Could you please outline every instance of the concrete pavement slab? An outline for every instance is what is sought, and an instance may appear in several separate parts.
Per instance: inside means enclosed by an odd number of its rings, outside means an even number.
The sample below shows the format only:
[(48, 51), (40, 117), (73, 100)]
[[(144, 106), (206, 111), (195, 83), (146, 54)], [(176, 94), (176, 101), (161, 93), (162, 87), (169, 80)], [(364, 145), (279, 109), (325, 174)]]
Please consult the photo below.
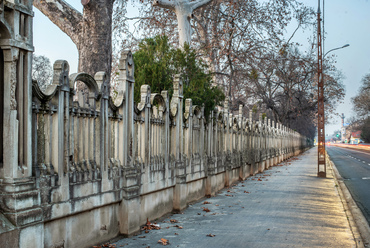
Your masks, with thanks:
[[(215, 197), (204, 199), (191, 205), (181, 213), (168, 216), (157, 221), (161, 229), (149, 231), (149, 234), (142, 231), (139, 235), (122, 239), (114, 243), (117, 247), (164, 247), (158, 241), (162, 238), (168, 240), (170, 247), (294, 247), (356, 247), (356, 243), (353, 237), (345, 211), (341, 202), (331, 169), (327, 168), (327, 178), (320, 178), (316, 177), (317, 169), (317, 148), (312, 148), (302, 155), (273, 167), (266, 171), (221, 191)], [(210, 204), (204, 204), (206, 200)]]

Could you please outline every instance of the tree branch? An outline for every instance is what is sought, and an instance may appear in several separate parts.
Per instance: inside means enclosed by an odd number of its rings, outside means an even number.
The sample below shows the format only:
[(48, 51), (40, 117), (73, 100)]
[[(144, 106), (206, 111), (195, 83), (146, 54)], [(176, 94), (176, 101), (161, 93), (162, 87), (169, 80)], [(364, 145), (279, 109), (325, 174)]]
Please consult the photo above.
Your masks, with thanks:
[(213, 0), (198, 0), (190, 3), (192, 5), (192, 9), (193, 11), (207, 4)]
[(83, 17), (81, 13), (79, 12), (66, 2), (62, 0), (50, 0), (46, 1), (40, 0), (34, 0), (32, 4), (46, 16), (57, 26), (65, 33), (69, 36), (76, 45), (78, 44), (78, 38), (82, 31), (82, 23)]
[(173, 11), (175, 11), (175, 1), (163, 0), (154, 0), (153, 2), (153, 6), (156, 6), (172, 10)]

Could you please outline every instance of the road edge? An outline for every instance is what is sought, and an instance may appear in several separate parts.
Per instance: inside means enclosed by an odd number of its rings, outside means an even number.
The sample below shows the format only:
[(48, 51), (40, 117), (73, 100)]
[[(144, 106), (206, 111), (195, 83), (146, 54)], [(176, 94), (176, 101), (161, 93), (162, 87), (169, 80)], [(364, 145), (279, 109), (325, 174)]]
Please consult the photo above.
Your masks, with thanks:
[(345, 184), (343, 179), (339, 173), (334, 163), (330, 159), (329, 155), (327, 155), (327, 160), (329, 164), (332, 169), (335, 182), (340, 187), (337, 187), (347, 218), (357, 247), (361, 248), (364, 247), (368, 247), (370, 243), (370, 228), (362, 212), (357, 205), (347, 187)]

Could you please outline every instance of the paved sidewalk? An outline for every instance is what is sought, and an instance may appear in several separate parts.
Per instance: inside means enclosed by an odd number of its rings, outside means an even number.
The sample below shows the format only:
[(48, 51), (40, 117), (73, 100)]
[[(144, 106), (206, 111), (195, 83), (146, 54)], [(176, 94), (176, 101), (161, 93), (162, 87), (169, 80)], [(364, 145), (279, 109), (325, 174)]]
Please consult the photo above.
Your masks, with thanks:
[[(116, 247), (164, 247), (157, 241), (162, 238), (168, 240), (170, 247), (264, 247), (357, 247), (354, 239), (341, 201), (335, 183), (331, 168), (327, 168), (327, 178), (320, 178), (316, 177), (317, 169), (317, 149), (313, 148), (302, 155), (292, 159), (288, 162), (271, 168), (234, 186), (219, 192), (217, 196), (203, 200), (190, 206), (180, 214), (175, 214), (159, 220), (160, 230), (151, 230), (148, 234), (143, 231), (139, 235), (129, 238), (122, 239), (115, 243)], [(205, 212), (202, 208), (208, 208), (211, 212)], [(174, 219), (179, 223), (169, 223)], [(205, 200), (212, 204), (204, 204)]]

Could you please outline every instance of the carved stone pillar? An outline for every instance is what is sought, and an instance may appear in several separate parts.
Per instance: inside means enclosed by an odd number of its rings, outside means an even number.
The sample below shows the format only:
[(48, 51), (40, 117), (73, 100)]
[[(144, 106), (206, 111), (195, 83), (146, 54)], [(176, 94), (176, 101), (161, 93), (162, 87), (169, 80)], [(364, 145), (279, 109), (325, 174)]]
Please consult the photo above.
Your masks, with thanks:
[(186, 194), (187, 190), (186, 179), (186, 160), (183, 155), (184, 151), (183, 138), (183, 88), (182, 81), (179, 75), (176, 75), (174, 82), (174, 91), (170, 106), (171, 110), (171, 114), (175, 120), (173, 129), (171, 133), (172, 137), (172, 145), (176, 146), (172, 150), (176, 160), (175, 166), (176, 174), (176, 182), (174, 190), (173, 201), (173, 206), (174, 210), (180, 211), (186, 207), (187, 201)]
[(217, 143), (217, 120), (213, 117), (217, 116), (217, 112), (213, 111), (209, 119), (208, 126), (208, 157), (206, 160), (207, 164), (206, 165), (206, 169), (207, 167), (206, 173), (207, 173), (205, 194), (206, 196), (210, 196), (214, 195), (217, 189), (216, 184), (217, 183), (216, 178), (216, 173), (217, 171), (216, 166), (216, 162), (215, 158), (217, 153), (216, 147)]
[(19, 49), (9, 47), (9, 49), (3, 50), (4, 58), (4, 83), (3, 118), (3, 138), (2, 142), (4, 142), (3, 147), (3, 167), (0, 171), (0, 177), (9, 179), (18, 177), (18, 140), (19, 134), (18, 129), (19, 123), (17, 117), (16, 87), (17, 81), (17, 64)]
[[(134, 234), (140, 230), (140, 218), (141, 204), (140, 197), (141, 175), (141, 171), (140, 166), (135, 158), (136, 154), (136, 141), (134, 138), (134, 82), (134, 65), (132, 55), (130, 51), (123, 51), (121, 55), (120, 63), (119, 67), (120, 71), (120, 75), (119, 79), (123, 86), (123, 91), (125, 102), (123, 113), (123, 162), (122, 176), (123, 178), (123, 197), (120, 205), (119, 212), (120, 233), (126, 235), (130, 235)], [(150, 107), (150, 89), (147, 85), (146, 92), (142, 91), (142, 96), (144, 96), (144, 101), (140, 103), (143, 105), (141, 110), (143, 110), (145, 114), (145, 122), (149, 123), (148, 107)], [(149, 148), (149, 142), (145, 145)], [(147, 159), (144, 163), (148, 163)]]

